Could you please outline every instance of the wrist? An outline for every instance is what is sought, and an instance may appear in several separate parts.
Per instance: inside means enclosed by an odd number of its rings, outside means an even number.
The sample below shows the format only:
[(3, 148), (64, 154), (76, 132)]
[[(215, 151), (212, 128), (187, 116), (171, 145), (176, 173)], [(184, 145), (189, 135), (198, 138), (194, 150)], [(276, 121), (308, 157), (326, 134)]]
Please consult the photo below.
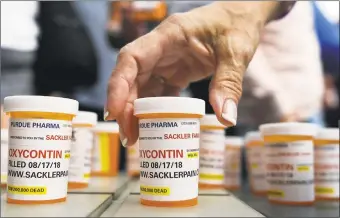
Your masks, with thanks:
[(264, 25), (275, 17), (277, 12), (278, 12), (281, 4), (279, 1), (222, 1), (218, 2), (214, 2), (212, 5), (219, 8), (224, 10), (224, 12), (230, 16), (227, 17), (232, 17), (229, 15), (233, 15), (233, 17), (238, 17), (244, 19), (248, 22), (255, 22)]
[(277, 20), (282, 18), (288, 14), (291, 10), (295, 4), (297, 2), (295, 1), (280, 1), (278, 6), (276, 10), (273, 14), (271, 18), (271, 20)]
[(238, 1), (234, 2), (228, 1), (222, 1), (218, 2), (214, 2), (211, 6), (219, 8), (223, 10), (228, 14), (236, 15), (245, 19), (249, 22), (253, 22), (254, 21), (263, 25), (273, 20), (279, 19), (285, 16), (291, 9), (295, 3), (295, 1)]

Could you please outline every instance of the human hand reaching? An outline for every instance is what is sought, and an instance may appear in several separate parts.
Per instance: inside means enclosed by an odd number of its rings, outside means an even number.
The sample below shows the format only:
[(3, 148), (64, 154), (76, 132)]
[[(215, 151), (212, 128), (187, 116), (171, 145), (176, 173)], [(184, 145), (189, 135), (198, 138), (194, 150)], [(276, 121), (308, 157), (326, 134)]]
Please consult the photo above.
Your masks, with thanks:
[(151, 32), (139, 38), (122, 48), (119, 54), (116, 66), (109, 81), (107, 101), (104, 118), (110, 120), (116, 119), (120, 126), (121, 139), (124, 146), (132, 144), (138, 139), (138, 120), (133, 114), (134, 110), (133, 105), (134, 100), (142, 97), (165, 96), (178, 96), (180, 91), (189, 85), (189, 83), (213, 76), (209, 90), (209, 100), (219, 121), (226, 126), (236, 125), (237, 115), (237, 105), (242, 92), (242, 83), (243, 75), (257, 47), (261, 30), (265, 24), (277, 13), (280, 3), (275, 1), (242, 2), (218, 2), (183, 13), (170, 16)]

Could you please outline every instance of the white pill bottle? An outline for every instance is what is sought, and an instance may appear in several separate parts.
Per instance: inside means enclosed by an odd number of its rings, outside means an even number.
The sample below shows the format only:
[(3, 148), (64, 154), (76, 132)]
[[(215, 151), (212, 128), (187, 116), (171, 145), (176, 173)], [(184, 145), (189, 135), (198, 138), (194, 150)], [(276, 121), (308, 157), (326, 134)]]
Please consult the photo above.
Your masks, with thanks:
[(77, 115), (72, 122), (72, 134), (71, 155), (69, 169), (68, 189), (86, 188), (89, 184), (89, 180), (91, 172), (91, 168), (92, 152), (94, 144), (94, 134), (93, 129), (97, 123), (97, 114), (92, 112), (83, 111), (79, 111)]
[(9, 125), (9, 143), (7, 194), (7, 202), (18, 204), (44, 204), (61, 202), (66, 201), (67, 193), (69, 164), (72, 133), (72, 121), (78, 112), (78, 107), (79, 103), (75, 100), (65, 98), (41, 96), (11, 96), (4, 99), (4, 111), (10, 116)]
[(314, 140), (315, 170), (315, 192), (317, 201), (339, 201), (340, 198), (339, 193), (339, 160), (340, 156), (339, 151), (339, 128), (324, 128), (319, 130), (317, 135)]
[(200, 148), (200, 174), (199, 185), (200, 189), (207, 189), (224, 188), (224, 175), (225, 137), (225, 131), (226, 127), (219, 122), (215, 114), (206, 114), (201, 120)]
[(246, 159), (248, 175), (249, 184), (251, 192), (255, 195), (262, 196), (266, 196), (268, 188), (266, 180), (265, 163), (265, 155), (264, 150), (265, 152), (264, 144), (263, 140), (259, 131), (251, 131), (246, 134), (245, 137), (246, 155)]
[(270, 202), (279, 204), (292, 205), (313, 205), (315, 200), (314, 183), (314, 151), (313, 140), (317, 132), (318, 128), (316, 125), (305, 123), (288, 123), (281, 123), (265, 124), (260, 126), (260, 132), (263, 137), (265, 145), (266, 178), (268, 185), (268, 198)]
[(242, 184), (241, 176), (242, 168), (242, 160), (241, 162), (242, 154), (242, 150), (244, 145), (244, 141), (242, 137), (232, 136), (226, 136), (225, 141), (225, 149), (224, 154), (225, 152), (224, 165), (224, 185), (227, 190), (239, 190)]
[(200, 128), (200, 119), (205, 113), (205, 102), (199, 99), (180, 97), (154, 97), (150, 98), (143, 98), (135, 100), (134, 105), (134, 111), (135, 115), (139, 120), (139, 133), (140, 175), (141, 203), (148, 206), (169, 207), (183, 207), (196, 205), (198, 201), (199, 158)]

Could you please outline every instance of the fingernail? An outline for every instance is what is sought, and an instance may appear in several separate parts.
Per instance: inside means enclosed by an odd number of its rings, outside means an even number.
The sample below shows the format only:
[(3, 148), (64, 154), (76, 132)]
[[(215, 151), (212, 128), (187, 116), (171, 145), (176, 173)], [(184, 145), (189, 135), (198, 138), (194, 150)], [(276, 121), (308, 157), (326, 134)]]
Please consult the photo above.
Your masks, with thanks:
[(107, 108), (104, 108), (103, 118), (105, 122), (106, 121), (108, 116), (109, 116), (109, 112), (105, 109)]
[(226, 100), (223, 106), (222, 114), (222, 118), (229, 122), (234, 126), (236, 125), (237, 119), (237, 106), (235, 102), (231, 99), (227, 99), (229, 100)]
[(128, 140), (122, 130), (120, 128), (119, 133), (121, 142), (123, 147), (126, 147), (128, 142)]
[(122, 145), (123, 147), (127, 147), (127, 143), (128, 141), (126, 137), (123, 141), (122, 139)]

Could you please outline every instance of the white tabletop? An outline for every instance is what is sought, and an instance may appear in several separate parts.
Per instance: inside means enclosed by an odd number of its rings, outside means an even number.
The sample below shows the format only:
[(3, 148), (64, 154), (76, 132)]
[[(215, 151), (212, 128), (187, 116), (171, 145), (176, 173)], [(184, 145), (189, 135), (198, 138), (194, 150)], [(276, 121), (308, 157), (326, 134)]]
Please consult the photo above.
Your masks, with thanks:
[[(227, 190), (223, 189), (200, 189), (199, 191), (199, 195), (209, 195), (218, 196), (220, 195), (225, 196), (229, 195), (229, 192)], [(140, 194), (140, 186), (139, 181), (135, 181), (131, 182), (131, 194)]]
[(129, 195), (123, 203), (118, 206), (114, 203), (102, 214), (102, 217), (264, 217), (264, 216), (248, 206), (244, 203), (233, 196), (199, 196), (199, 203), (196, 207), (180, 208), (164, 208), (150, 207), (144, 206), (140, 204), (140, 195)]
[(107, 207), (111, 205), (112, 201), (112, 195), (108, 194), (69, 194), (66, 202), (53, 204), (41, 205), (26, 205), (8, 204), (6, 201), (6, 195), (1, 195), (1, 217), (98, 217)]
[(124, 175), (120, 175), (122, 176), (112, 177), (94, 177), (90, 178), (90, 180), (89, 187), (81, 189), (71, 189), (67, 192), (72, 193), (77, 193), (82, 194), (80, 193), (91, 194), (114, 194), (121, 191), (122, 189), (126, 188), (126, 186), (128, 182), (128, 177)]
[(199, 195), (203, 195), (216, 196), (228, 196), (229, 194), (229, 192), (227, 190), (223, 189), (199, 189)]

